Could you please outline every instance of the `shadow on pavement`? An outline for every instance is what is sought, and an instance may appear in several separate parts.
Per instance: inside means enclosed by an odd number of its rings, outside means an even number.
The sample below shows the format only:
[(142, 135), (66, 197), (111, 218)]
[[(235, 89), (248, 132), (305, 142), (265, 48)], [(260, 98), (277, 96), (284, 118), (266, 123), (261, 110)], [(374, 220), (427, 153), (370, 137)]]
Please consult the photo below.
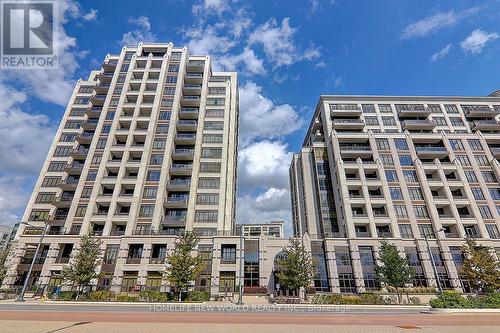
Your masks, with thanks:
[(52, 333), (62, 331), (62, 330), (76, 326), (79, 326), (91, 323), (92, 322), (79, 322), (63, 327), (53, 330), (45, 332), (46, 333)]

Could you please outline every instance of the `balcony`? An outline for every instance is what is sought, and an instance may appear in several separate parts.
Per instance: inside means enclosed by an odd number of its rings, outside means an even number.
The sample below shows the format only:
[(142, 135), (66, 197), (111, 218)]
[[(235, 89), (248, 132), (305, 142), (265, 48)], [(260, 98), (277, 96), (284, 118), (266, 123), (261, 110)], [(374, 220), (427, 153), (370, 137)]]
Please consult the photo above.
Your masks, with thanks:
[(348, 109), (338, 109), (330, 105), (330, 112), (332, 117), (351, 117), (356, 118), (361, 116), (362, 112), (361, 108), (357, 107), (353, 107)]
[(421, 120), (415, 119), (413, 120), (405, 120), (402, 122), (403, 128), (403, 130), (410, 130), (408, 131), (417, 130), (425, 130), (429, 131), (435, 128), (436, 124), (433, 122), (429, 120)]
[(102, 65), (102, 67), (104, 70), (109, 72), (114, 71), (118, 62), (118, 59), (107, 59)]
[(94, 87), (95, 92), (98, 94), (102, 94), (106, 95), (110, 87), (110, 84), (100, 84)]
[(448, 156), (448, 152), (446, 148), (447, 147), (433, 146), (416, 146), (416, 151), (419, 158), (443, 158), (447, 156)]
[(161, 220), (161, 225), (168, 227), (184, 227), (185, 225), (186, 219), (186, 215), (184, 214), (182, 215), (164, 215)]
[(500, 131), (500, 123), (494, 120), (477, 120), (471, 122), (471, 129), (475, 131), (479, 130), (482, 131)]
[(466, 117), (471, 119), (478, 118), (493, 118), (498, 115), (498, 112), (495, 110), (486, 105), (482, 106), (480, 106), (472, 108), (473, 107), (461, 107), (465, 110), (464, 111)]
[(332, 120), (333, 124), (333, 128), (335, 129), (356, 130), (361, 130), (364, 128), (365, 124), (364, 120), (358, 119), (334, 119)]
[(190, 60), (186, 65), (186, 70), (189, 72), (203, 72), (204, 70), (205, 65), (205, 61), (201, 60)]
[(127, 257), (126, 260), (126, 264), (139, 264), (141, 263), (141, 259), (143, 258), (139, 257)]
[(86, 113), (88, 117), (97, 118), (99, 118), (101, 114), (102, 110), (102, 107), (95, 107), (91, 106), (87, 108)]
[(83, 133), (79, 133), (76, 138), (76, 141), (81, 144), (90, 144), (94, 136), (94, 133), (86, 132), (81, 132)]
[(176, 126), (178, 131), (196, 131), (197, 129), (197, 125), (198, 125), (196, 120), (179, 120)]
[(165, 257), (153, 258), (153, 257), (149, 259), (149, 264), (164, 264), (165, 262)]
[(173, 153), (172, 154), (172, 158), (175, 160), (193, 160), (194, 152), (194, 150), (192, 149), (174, 149)]
[(202, 84), (186, 84), (183, 86), (183, 90), (182, 90), (184, 95), (201, 95)]
[(73, 151), (70, 155), (72, 158), (77, 159), (85, 159), (89, 151), (89, 149), (87, 148), (80, 147), (77, 149), (73, 149)]
[(172, 164), (170, 168), (170, 174), (173, 175), (191, 175), (192, 171), (192, 165), (190, 164)]
[(62, 222), (66, 221), (67, 217), (67, 214), (58, 214), (54, 215), (50, 215), (48, 221), (55, 222)]
[(190, 134), (180, 133), (175, 136), (175, 140), (174, 138), (176, 144), (189, 145), (194, 145), (196, 140), (196, 135), (194, 134)]
[(179, 117), (179, 119), (197, 119), (199, 110), (196, 108), (181, 108), (179, 112), (178, 111)]
[(200, 105), (200, 97), (198, 96), (182, 96), (181, 100), (181, 104), (182, 106), (195, 107), (199, 107)]
[(201, 84), (203, 80), (203, 74), (199, 73), (186, 73), (185, 78), (185, 82), (188, 83), (196, 83)]
[(191, 182), (191, 180), (177, 179), (173, 179), (175, 180), (170, 180), (167, 185), (167, 190), (170, 191), (189, 191)]
[(417, 107), (416, 108), (412, 108), (400, 109), (398, 112), (398, 116), (402, 118), (407, 118), (424, 117), (428, 117), (432, 112), (433, 111), (429, 108)]
[(165, 208), (187, 208), (189, 198), (186, 194), (186, 196), (176, 195), (172, 195), (174, 196), (169, 196), (164, 204)]
[(107, 73), (103, 71), (102, 72), (97, 74), (96, 76), (96, 80), (97, 79), (102, 83), (108, 84), (111, 83), (113, 77), (113, 73)]
[(77, 161), (73, 161), (72, 163), (68, 163), (65, 168), (65, 172), (71, 175), (77, 175), (81, 174), (82, 168), (83, 170), (84, 163), (81, 163)]
[(95, 95), (90, 98), (90, 103), (91, 101), (92, 105), (98, 106), (102, 106), (104, 103), (106, 99), (106, 95), (102, 95), (99, 94)]
[(96, 128), (98, 123), (98, 119), (94, 118), (90, 118), (81, 123), (81, 127), (86, 131), (94, 131)]
[(56, 197), (52, 203), (52, 205), (53, 205), (58, 208), (68, 208), (70, 207), (73, 200), (73, 197)]
[(341, 145), (340, 148), (341, 153), (342, 157), (369, 157), (373, 155), (373, 151), (371, 147), (370, 146), (354, 145), (345, 146), (347, 145)]
[(365, 238), (366, 237), (371, 237), (370, 232), (366, 231), (360, 231), (358, 232), (357, 230), (356, 235), (356, 237), (361, 237)]
[(500, 158), (500, 147), (490, 147), (491, 152), (494, 158)]
[(75, 190), (79, 181), (79, 179), (75, 179), (69, 178), (68, 179), (62, 180), (60, 184), (57, 186), (60, 188), (64, 191), (68, 191)]

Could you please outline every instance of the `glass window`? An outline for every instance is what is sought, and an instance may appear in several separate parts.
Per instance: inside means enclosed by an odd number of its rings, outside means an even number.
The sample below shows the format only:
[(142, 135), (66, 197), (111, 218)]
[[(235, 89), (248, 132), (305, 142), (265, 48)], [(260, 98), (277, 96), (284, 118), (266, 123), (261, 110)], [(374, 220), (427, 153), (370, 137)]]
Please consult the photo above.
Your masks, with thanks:
[(390, 104), (379, 104), (378, 106), (381, 113), (392, 113), (392, 109)]
[(423, 200), (423, 195), (420, 188), (418, 187), (409, 187), (408, 189), (410, 197), (413, 200)]
[(449, 142), (451, 146), (454, 151), (462, 151), (464, 150), (464, 146), (462, 140), (458, 139), (450, 139)]
[(413, 208), (416, 218), (422, 219), (426, 219), (429, 218), (428, 212), (426, 206), (424, 205), (414, 205)]
[(400, 138), (395, 138), (394, 141), (395, 145), (398, 150), (409, 150), (409, 148), (406, 139)]
[(390, 147), (388, 139), (384, 138), (377, 138), (376, 140), (377, 148), (380, 150), (390, 150)]
[(450, 122), (452, 126), (464, 126), (463, 120), (461, 118), (455, 117), (450, 117)]
[(197, 204), (206, 205), (218, 205), (219, 201), (219, 194), (205, 193), (199, 193), (198, 195), (197, 193), (197, 198), (196, 202)]
[(385, 170), (386, 177), (388, 182), (397, 182), (398, 180), (397, 174), (395, 170)]
[(412, 232), (411, 225), (407, 224), (399, 224), (399, 228), (400, 232), (402, 238), (409, 239), (413, 238), (413, 234)]
[(456, 155), (456, 159), (463, 165), (461, 166), (470, 166), (471, 164), (469, 159), (467, 155)]
[(479, 166), (489, 166), (490, 164), (486, 156), (487, 155), (475, 155), (475, 158)]
[(218, 189), (220, 185), (220, 178), (216, 177), (200, 177), (198, 183), (198, 188), (207, 188)]
[(53, 172), (59, 172), (64, 171), (67, 164), (66, 162), (52, 162), (49, 164), (48, 171)]
[(380, 154), (380, 158), (382, 162), (383, 165), (394, 165), (394, 163), (393, 158), (391, 154)]
[(396, 126), (396, 122), (394, 117), (383, 116), (382, 119), (384, 125), (387, 126)]
[(489, 191), (491, 196), (493, 200), (500, 200), (500, 188), (489, 188)]
[(418, 178), (415, 170), (403, 170), (403, 174), (406, 182), (418, 182)]
[(447, 113), (459, 113), (458, 109), (456, 105), (451, 105), (447, 104), (449, 105), (445, 105), (445, 109)]
[(408, 215), (407, 211), (406, 206), (402, 205), (394, 205), (394, 207), (396, 214), (397, 218), (403, 219), (407, 219), (408, 217)]
[(157, 170), (149, 170), (147, 174), (147, 181), (159, 181), (161, 173), (161, 171)]
[(436, 125), (441, 126), (447, 126), (447, 125), (446, 121), (444, 117), (434, 117), (433, 120)]
[(471, 149), (471, 150), (476, 151), (483, 151), (483, 149), (479, 139), (467, 139), (468, 143)]
[(482, 188), (471, 188), (471, 190), (475, 199), (478, 200), (485, 200), (484, 194), (481, 189)]
[(495, 239), (500, 239), (500, 234), (498, 229), (496, 225), (494, 224), (487, 224), (485, 225), (488, 233), (490, 237), (490, 238)]
[(488, 183), (496, 183), (497, 181), (497, 180), (493, 172), (491, 171), (482, 171), (481, 173), (485, 182)]
[(366, 117), (364, 118), (366, 125), (372, 125), (374, 126), (379, 125), (377, 117)]
[(75, 213), (75, 217), (84, 217), (86, 213), (87, 205), (78, 205)]
[(142, 217), (152, 217), (154, 212), (154, 205), (141, 205), (140, 207), (139, 216)]
[(493, 219), (493, 217), (492, 213), (487, 205), (478, 205), (479, 210), (482, 218), (485, 219)]
[(207, 109), (205, 113), (205, 117), (210, 118), (220, 118), (224, 117), (224, 110), (222, 109)]
[(365, 113), (376, 113), (376, 112), (375, 108), (373, 104), (362, 104), (362, 112)]
[(478, 181), (475, 173), (476, 172), (468, 170), (470, 171), (465, 171), (465, 174), (468, 182), (471, 183), (477, 183)]
[(390, 187), (389, 190), (390, 190), (391, 198), (394, 200), (402, 200), (403, 198), (403, 197), (402, 193), (401, 188), (397, 187)]
[(35, 209), (30, 212), (29, 221), (44, 221), (48, 220), (49, 214), (49, 210), (37, 210)]
[(409, 166), (413, 165), (413, 162), (410, 155), (399, 155), (400, 164), (403, 166)]
[(224, 123), (221, 121), (205, 121), (204, 125), (204, 129), (207, 130), (223, 130), (224, 126)]
[(157, 187), (153, 187), (151, 186), (149, 187), (145, 187), (144, 189), (143, 198), (148, 199), (155, 199), (157, 195)]
[(61, 180), (61, 177), (45, 177), (42, 183), (42, 186), (45, 187), (57, 187), (59, 184)]
[(428, 237), (429, 238), (435, 238), (435, 237), (433, 233), (434, 231), (431, 224), (419, 224), (418, 227), (421, 237), (425, 237), (426, 234)]
[(195, 213), (195, 222), (202, 222), (200, 223), (209, 222), (217, 222), (218, 218), (218, 211), (216, 210), (196, 210)]

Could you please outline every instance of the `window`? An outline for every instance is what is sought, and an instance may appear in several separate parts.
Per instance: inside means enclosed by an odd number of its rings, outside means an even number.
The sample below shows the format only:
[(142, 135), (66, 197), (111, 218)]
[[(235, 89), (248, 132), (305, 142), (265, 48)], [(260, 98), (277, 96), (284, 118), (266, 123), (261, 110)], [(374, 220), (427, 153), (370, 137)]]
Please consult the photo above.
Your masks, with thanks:
[(449, 142), (451, 146), (454, 151), (462, 151), (464, 150), (464, 146), (462, 140), (458, 139), (450, 139)]
[(195, 213), (195, 222), (205, 223), (206, 222), (217, 222), (218, 216), (218, 211), (214, 210), (196, 210)]
[(450, 122), (452, 126), (464, 126), (464, 124), (461, 118), (455, 117), (450, 117)]
[(74, 101), (74, 104), (88, 104), (90, 100), (90, 98), (89, 97), (85, 97), (77, 96)]
[(433, 233), (434, 231), (431, 224), (419, 224), (418, 227), (421, 237), (425, 237), (425, 235), (428, 235), (428, 238), (435, 238), (434, 234)]
[(423, 196), (420, 188), (418, 187), (409, 187), (408, 189), (410, 197), (413, 200), (423, 200)]
[(394, 139), (394, 144), (395, 142), (396, 149), (401, 150), (409, 150), (409, 148), (406, 139), (399, 138), (395, 138), (397, 139)]
[(379, 125), (377, 117), (364, 117), (366, 125), (372, 125), (374, 126)]
[(429, 217), (427, 209), (425, 205), (414, 205), (413, 208), (416, 218), (421, 219), (428, 219)]
[(447, 125), (446, 121), (444, 117), (434, 117), (433, 120), (436, 125), (441, 126), (447, 126)]
[(382, 162), (383, 165), (394, 165), (394, 163), (393, 158), (391, 154), (380, 154), (380, 158)]
[(390, 104), (379, 104), (378, 106), (381, 113), (392, 113), (392, 109)]
[(139, 217), (152, 217), (154, 212), (154, 205), (141, 205), (140, 208), (139, 213)]
[(399, 228), (400, 232), (402, 238), (409, 239), (413, 238), (413, 234), (412, 232), (411, 225), (407, 224), (399, 224)]
[(47, 203), (51, 203), (53, 200), (54, 202), (55, 194), (56, 193), (46, 192), (40, 192), (37, 196), (35, 203), (42, 203), (40, 204)]
[(470, 161), (467, 155), (456, 155), (456, 159), (463, 165), (461, 166), (470, 166)]
[(112, 98), (110, 102), (110, 107), (115, 107), (117, 106), (119, 102), (119, 98)]
[(226, 91), (226, 88), (224, 87), (209, 87), (208, 90), (208, 94), (221, 95), (225, 95)]
[(444, 105), (445, 109), (447, 113), (459, 113), (458, 109), (456, 105)]
[(79, 205), (76, 210), (75, 213), (75, 217), (84, 217), (86, 213), (87, 205)]
[(406, 182), (418, 182), (418, 178), (415, 170), (403, 170), (403, 174)]
[(482, 171), (481, 173), (485, 182), (488, 183), (496, 183), (497, 181), (497, 180), (493, 172), (491, 171)]
[(179, 71), (179, 65), (177, 64), (170, 64), (168, 67), (168, 72), (170, 72), (175, 73)]
[(500, 234), (496, 225), (494, 224), (485, 224), (487, 231), (490, 237), (490, 238), (495, 239), (500, 239)]
[(397, 218), (402, 219), (406, 219), (408, 218), (408, 214), (407, 211), (406, 206), (402, 205), (394, 205), (394, 207), (396, 214)]
[(115, 112), (111, 111), (107, 112), (105, 119), (106, 120), (113, 120), (115, 115)]
[(221, 163), (219, 162), (204, 162), (200, 163), (200, 172), (213, 173), (220, 173), (221, 169)]
[(491, 196), (493, 200), (500, 200), (500, 188), (489, 188), (489, 191)]
[(223, 122), (215, 121), (206, 121), (204, 124), (204, 129), (207, 130), (223, 130), (224, 126), (224, 124)]
[(205, 205), (218, 205), (219, 201), (219, 196), (218, 194), (214, 194), (200, 193), (201, 194), (197, 194), (197, 199), (196, 203), (198, 204)]
[(72, 153), (73, 149), (71, 146), (57, 146), (54, 152), (54, 157), (67, 157)]
[(52, 162), (49, 164), (48, 171), (53, 172), (59, 172), (64, 171), (65, 168), (67, 164), (66, 162)]
[(71, 109), (71, 110), (69, 114), (69, 116), (76, 116), (74, 117), (80, 116), (84, 116), (86, 112), (86, 109), (75, 108)]
[(395, 170), (385, 170), (385, 174), (388, 182), (397, 182), (398, 180), (397, 174)]
[(161, 173), (161, 171), (157, 170), (149, 170), (147, 174), (147, 181), (159, 181)]
[(224, 110), (222, 109), (207, 109), (205, 115), (205, 117), (210, 118), (215, 118), (220, 117), (220, 118), (224, 117)]
[(388, 139), (382, 138), (377, 138), (376, 140), (377, 148), (380, 150), (390, 150), (389, 142)]
[(92, 187), (84, 187), (81, 194), (81, 198), (90, 198), (92, 191)]
[(177, 82), (177, 76), (173, 76), (169, 75), (168, 77), (167, 75), (166, 82), (168, 84), (176, 84)]
[(198, 184), (198, 188), (203, 188), (218, 189), (220, 185), (220, 178), (214, 177), (201, 177), (203, 178), (199, 178)]
[(161, 139), (158, 138), (154, 139), (152, 146), (153, 149), (164, 149), (166, 145), (166, 139)]
[(204, 147), (202, 148), (201, 157), (204, 158), (221, 158), (222, 156), (222, 148), (216, 147)]
[(97, 170), (89, 170), (89, 172), (88, 172), (86, 180), (89, 181), (94, 181), (96, 178), (97, 174)]
[(392, 199), (395, 200), (402, 200), (403, 198), (403, 197), (402, 193), (401, 188), (397, 187), (390, 187), (389, 189), (391, 196)]
[(166, 134), (168, 133), (169, 125), (167, 124), (158, 124), (156, 128), (156, 134)]
[(76, 134), (68, 133), (62, 133), (59, 141), (62, 142), (73, 142), (75, 140)]
[(469, 183), (477, 183), (478, 181), (476, 175), (474, 171), (465, 171), (465, 174), (466, 178)]
[(485, 219), (493, 219), (493, 217), (492, 213), (487, 205), (478, 205), (479, 210), (482, 218)]
[(484, 194), (483, 193), (481, 189), (482, 188), (471, 188), (471, 190), (475, 199), (478, 200), (485, 200)]
[(208, 107), (209, 106), (224, 106), (225, 104), (225, 98), (208, 98), (206, 103)]
[(222, 143), (223, 141), (223, 135), (221, 134), (204, 134), (203, 137), (203, 143)]
[(157, 195), (157, 187), (145, 187), (144, 190), (143, 194), (143, 198), (148, 199), (155, 199)]
[(410, 155), (399, 155), (399, 160), (401, 165), (404, 166), (409, 166), (413, 165), (413, 163)]
[(373, 104), (362, 104), (362, 112), (365, 113), (376, 113), (376, 112), (375, 108)]
[(427, 107), (427, 109), (431, 111), (433, 113), (440, 113), (442, 112), (441, 108), (439, 104), (428, 104)]
[(476, 162), (477, 162), (479, 166), (489, 166), (490, 164), (486, 156), (487, 155), (475, 155)]
[(169, 111), (161, 111), (159, 114), (159, 118), (157, 119), (162, 120), (170, 120), (171, 116), (171, 112)]
[(68, 120), (66, 123), (64, 128), (67, 129), (78, 129), (80, 127), (81, 121), (77, 120)]
[(103, 125), (101, 132), (102, 133), (109, 133), (111, 129), (111, 125), (107, 124), (105, 125)]
[(396, 122), (394, 117), (383, 116), (382, 119), (383, 125), (388, 126), (396, 126)]
[(59, 177), (45, 177), (42, 183), (42, 187), (57, 187), (59, 184), (61, 180), (61, 178)]
[(150, 165), (161, 165), (163, 162), (163, 155), (153, 154), (150, 159)]
[(127, 72), (129, 67), (129, 64), (122, 64), (121, 69), (120, 67), (120, 72)]
[(29, 221), (47, 221), (49, 216), (49, 210), (33, 210), (30, 212)]
[(469, 139), (467, 140), (470, 147), (473, 151), (483, 151), (483, 149), (479, 139)]

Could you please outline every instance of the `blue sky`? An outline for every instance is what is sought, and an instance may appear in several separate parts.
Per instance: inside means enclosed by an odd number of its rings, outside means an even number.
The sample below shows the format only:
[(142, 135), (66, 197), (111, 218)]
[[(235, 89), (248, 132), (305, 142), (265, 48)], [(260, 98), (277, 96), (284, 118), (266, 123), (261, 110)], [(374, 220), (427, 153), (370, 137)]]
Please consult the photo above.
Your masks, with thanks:
[(39, 70), (16, 72), (0, 71), (0, 223), (12, 223), (20, 218), (74, 84), (78, 78), (87, 76), (90, 70), (97, 69), (107, 53), (118, 53), (123, 43), (132, 45), (140, 41), (172, 42), (177, 45), (187, 45), (194, 54), (212, 54), (215, 69), (239, 71), (241, 128), (239, 164), (238, 220), (242, 222), (259, 222), (280, 218), (290, 221), (288, 182), (288, 166), (292, 152), (298, 151), (307, 125), (320, 94), (461, 95), (485, 95), (500, 87), (498, 78), (500, 71), (500, 1), (414, 1), (406, 0), (380, 1), (315, 0), (293, 1), (167, 0), (157, 1), (86, 1), (61, 0), (59, 45), (61, 64), (57, 70)]

